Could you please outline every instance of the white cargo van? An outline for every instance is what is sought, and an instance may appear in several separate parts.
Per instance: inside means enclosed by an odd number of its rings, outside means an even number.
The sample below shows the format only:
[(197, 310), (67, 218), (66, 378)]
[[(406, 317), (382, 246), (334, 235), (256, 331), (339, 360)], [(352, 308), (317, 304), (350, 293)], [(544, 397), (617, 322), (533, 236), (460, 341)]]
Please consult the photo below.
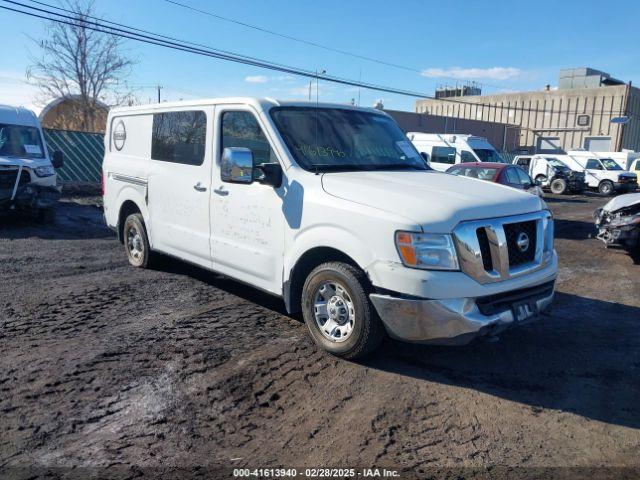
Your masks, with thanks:
[(457, 163), (480, 162), (489, 162), (506, 163), (500, 155), (486, 138), (469, 135), (449, 134), (432, 134), (416, 132), (409, 132), (407, 136), (432, 168), (441, 171), (445, 171), (452, 165)]
[(392, 118), (378, 110), (339, 105), (240, 98), (228, 98), (113, 109), (108, 116), (103, 171), (105, 185), (104, 208), (106, 223), (117, 232), (132, 266), (149, 267), (159, 251), (191, 262), (282, 297), (289, 312), (301, 312), (316, 343), (335, 354), (353, 359), (374, 349), (386, 333), (401, 340), (445, 344), (463, 344), (478, 336), (492, 334), (535, 317), (552, 303), (558, 261), (553, 246), (553, 220), (542, 199), (512, 188), (436, 172), (429, 168)]
[(611, 195), (617, 192), (634, 192), (637, 187), (637, 174), (625, 170), (616, 162), (610, 158), (601, 158), (588, 151), (572, 151), (570, 155), (560, 155), (556, 157), (573, 169), (582, 169), (585, 174), (585, 180), (589, 188), (596, 189), (603, 195)]
[(61, 152), (56, 151), (50, 157), (38, 119), (33, 112), (24, 108), (0, 105), (0, 214), (15, 211), (35, 214), (44, 219), (49, 218), (59, 198), (60, 188), (57, 184), (56, 168), (62, 167), (63, 161)]
[(607, 151), (590, 151), (588, 152), (584, 150), (571, 150), (566, 153), (573, 156), (583, 156), (588, 155), (600, 158), (608, 158), (612, 159), (619, 164), (622, 170), (633, 171), (631, 167), (640, 157), (640, 152), (636, 152), (631, 150), (623, 150), (619, 152)]

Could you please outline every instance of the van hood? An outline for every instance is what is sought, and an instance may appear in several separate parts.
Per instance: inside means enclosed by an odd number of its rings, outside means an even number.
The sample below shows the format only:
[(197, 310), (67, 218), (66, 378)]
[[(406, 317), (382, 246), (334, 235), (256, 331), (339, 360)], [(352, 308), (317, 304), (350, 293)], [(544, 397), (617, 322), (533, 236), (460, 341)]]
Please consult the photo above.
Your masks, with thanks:
[(8, 157), (0, 156), (0, 166), (19, 166), (32, 168), (49, 165), (51, 164), (47, 158), (36, 159), (15, 157)]
[(434, 233), (450, 233), (460, 221), (490, 218), (535, 212), (545, 208), (543, 203), (537, 196), (509, 187), (481, 180), (433, 171), (414, 171), (386, 172), (353, 172), (325, 173), (322, 177), (322, 184), (324, 191), (333, 196), (403, 216)]

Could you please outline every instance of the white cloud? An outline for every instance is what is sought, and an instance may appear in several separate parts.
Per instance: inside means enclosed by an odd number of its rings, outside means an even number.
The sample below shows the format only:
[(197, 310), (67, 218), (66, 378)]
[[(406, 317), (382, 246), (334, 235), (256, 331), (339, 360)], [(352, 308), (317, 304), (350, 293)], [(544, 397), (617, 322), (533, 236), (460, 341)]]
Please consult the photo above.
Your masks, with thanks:
[(510, 67), (473, 68), (452, 67), (447, 69), (439, 68), (431, 68), (423, 70), (421, 74), (426, 77), (433, 78), (442, 78), (469, 79), (473, 80), (478, 79), (505, 80), (513, 79), (522, 76), (524, 72), (518, 68)]
[(39, 94), (37, 87), (26, 82), (24, 74), (20, 74), (15, 72), (7, 72), (0, 71), (0, 104), (6, 104), (14, 106), (24, 106), (35, 111), (37, 113), (43, 108), (38, 100)]
[(254, 76), (247, 76), (245, 77), (245, 81), (249, 83), (266, 83), (270, 80), (267, 76), (261, 75), (256, 75)]

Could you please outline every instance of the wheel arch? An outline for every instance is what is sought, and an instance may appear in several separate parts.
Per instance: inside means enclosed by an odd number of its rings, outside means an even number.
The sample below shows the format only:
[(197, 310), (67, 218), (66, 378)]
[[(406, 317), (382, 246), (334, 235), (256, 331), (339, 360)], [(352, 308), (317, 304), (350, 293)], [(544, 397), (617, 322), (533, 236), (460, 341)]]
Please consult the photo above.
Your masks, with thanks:
[(334, 247), (322, 246), (317, 246), (307, 250), (300, 256), (292, 267), (288, 278), (283, 284), (283, 298), (288, 313), (298, 313), (301, 309), (301, 296), (304, 283), (309, 273), (320, 264), (328, 262), (337, 261), (345, 263), (364, 271), (364, 270), (353, 257), (342, 251)]
[(142, 214), (144, 219), (144, 215), (142, 210), (134, 200), (128, 199), (122, 202), (118, 213), (117, 232), (117, 237), (120, 243), (124, 243), (124, 239), (123, 234), (124, 224), (128, 216), (134, 213), (138, 213)]

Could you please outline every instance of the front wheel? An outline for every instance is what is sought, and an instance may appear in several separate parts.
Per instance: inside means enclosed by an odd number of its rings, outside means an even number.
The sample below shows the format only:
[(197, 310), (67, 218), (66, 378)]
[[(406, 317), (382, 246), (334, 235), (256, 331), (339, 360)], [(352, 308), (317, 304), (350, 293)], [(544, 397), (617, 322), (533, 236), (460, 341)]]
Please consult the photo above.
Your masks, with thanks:
[(123, 235), (125, 250), (130, 264), (135, 267), (144, 268), (148, 268), (152, 262), (152, 255), (143, 218), (139, 212), (128, 216), (125, 221), (123, 228)]
[(613, 194), (614, 190), (614, 186), (612, 182), (608, 180), (604, 180), (599, 184), (598, 189), (598, 190), (601, 195), (608, 196)]
[(302, 290), (302, 301), (303, 317), (312, 337), (317, 344), (329, 352), (337, 356), (350, 359), (362, 357), (373, 351), (380, 343), (384, 337), (384, 327), (369, 299), (370, 288), (363, 272), (351, 265), (340, 262), (330, 262), (319, 265), (308, 276)]
[(567, 184), (565, 180), (561, 178), (557, 178), (553, 180), (552, 181), (550, 185), (550, 189), (553, 194), (564, 194), (567, 188)]

